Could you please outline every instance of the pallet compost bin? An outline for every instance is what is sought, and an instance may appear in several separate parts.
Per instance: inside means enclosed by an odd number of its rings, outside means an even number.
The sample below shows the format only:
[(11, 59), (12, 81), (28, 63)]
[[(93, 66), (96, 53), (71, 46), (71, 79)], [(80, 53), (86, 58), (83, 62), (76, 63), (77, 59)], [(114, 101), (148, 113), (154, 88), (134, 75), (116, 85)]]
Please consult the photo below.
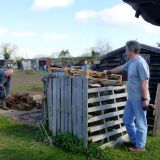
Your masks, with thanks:
[(43, 102), (44, 106), (43, 109), (43, 122), (49, 124), (49, 128), (55, 136), (60, 133), (71, 133), (79, 138), (83, 140), (85, 146), (87, 146), (88, 142), (94, 142), (99, 144), (103, 148), (106, 146), (113, 145), (126, 138), (127, 136), (126, 129), (122, 121), (122, 118), (127, 98), (126, 85), (89, 88), (88, 79), (83, 76), (64, 76), (66, 75), (57, 76), (51, 75), (44, 78), (44, 91), (46, 98)]

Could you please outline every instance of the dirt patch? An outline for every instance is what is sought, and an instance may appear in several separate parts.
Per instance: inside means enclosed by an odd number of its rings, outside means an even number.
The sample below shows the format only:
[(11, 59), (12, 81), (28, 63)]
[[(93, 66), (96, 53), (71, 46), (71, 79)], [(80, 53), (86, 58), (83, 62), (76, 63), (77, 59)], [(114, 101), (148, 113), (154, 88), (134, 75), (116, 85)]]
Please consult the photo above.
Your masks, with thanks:
[(38, 110), (34, 112), (31, 111), (28, 113), (17, 116), (13, 116), (12, 119), (20, 123), (27, 124), (28, 125), (37, 126), (37, 125), (42, 119), (42, 111), (40, 110)]
[(40, 104), (35, 101), (34, 99), (33, 101), (33, 97), (30, 96), (29, 93), (24, 93), (26, 94), (16, 94), (12, 95), (8, 98), (7, 99), (7, 107), (11, 108), (9, 109), (24, 110), (30, 110), (34, 108), (40, 107)]

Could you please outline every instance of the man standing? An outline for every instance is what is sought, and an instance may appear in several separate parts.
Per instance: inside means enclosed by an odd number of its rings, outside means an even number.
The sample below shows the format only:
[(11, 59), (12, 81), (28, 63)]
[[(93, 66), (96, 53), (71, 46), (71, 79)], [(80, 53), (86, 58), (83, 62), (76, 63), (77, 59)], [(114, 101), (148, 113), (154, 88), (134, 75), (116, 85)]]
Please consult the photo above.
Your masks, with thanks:
[(140, 44), (136, 41), (128, 41), (126, 44), (126, 53), (129, 58), (129, 61), (123, 65), (115, 68), (111, 70), (105, 72), (109, 75), (113, 73), (114, 74), (118, 73), (122, 71), (127, 71), (128, 75), (128, 100), (126, 104), (123, 117), (123, 121), (125, 125), (132, 145), (129, 148), (130, 151), (135, 152), (141, 152), (145, 151), (145, 147), (147, 135), (147, 127), (146, 110), (148, 106), (150, 98), (149, 91), (148, 87), (150, 74), (148, 65), (144, 59), (140, 56)]
[(13, 71), (14, 70), (10, 69), (5, 71), (1, 70), (0, 71), (0, 98), (2, 107), (4, 110), (8, 110), (8, 107), (6, 105), (6, 98), (10, 96), (10, 85), (11, 77), (13, 73)]

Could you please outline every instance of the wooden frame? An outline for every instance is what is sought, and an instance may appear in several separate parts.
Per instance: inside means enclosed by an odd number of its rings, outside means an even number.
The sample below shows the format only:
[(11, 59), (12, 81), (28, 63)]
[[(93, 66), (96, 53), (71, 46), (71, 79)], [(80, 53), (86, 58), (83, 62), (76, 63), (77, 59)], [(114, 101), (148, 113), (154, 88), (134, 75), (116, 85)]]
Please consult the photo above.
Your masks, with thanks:
[(54, 135), (65, 132), (66, 133), (71, 133), (79, 138), (83, 140), (86, 147), (89, 141), (99, 143), (102, 148), (108, 145), (112, 145), (118, 143), (122, 139), (126, 138), (127, 136), (126, 130), (123, 124), (122, 119), (124, 107), (127, 99), (126, 86), (115, 86), (95, 88), (88, 88), (88, 79), (83, 76), (47, 76), (45, 83), (45, 93), (47, 98), (44, 104), (43, 111), (44, 109), (44, 118), (43, 123), (48, 121), (50, 129)]

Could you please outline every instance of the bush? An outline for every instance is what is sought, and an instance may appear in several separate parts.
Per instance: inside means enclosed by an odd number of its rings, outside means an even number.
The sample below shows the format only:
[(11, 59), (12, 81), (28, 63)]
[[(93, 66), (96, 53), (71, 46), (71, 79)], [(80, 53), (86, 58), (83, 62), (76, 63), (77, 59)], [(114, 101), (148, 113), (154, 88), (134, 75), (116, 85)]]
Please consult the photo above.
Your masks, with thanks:
[(86, 156), (86, 157), (90, 159), (107, 160), (113, 160), (113, 159), (104, 153), (106, 152), (99, 148), (98, 144), (92, 143), (93, 144), (88, 144), (88, 147), (84, 147), (82, 139), (80, 139), (77, 137), (69, 133), (62, 133), (56, 136), (52, 136), (51, 130), (50, 132), (49, 130), (49, 126), (43, 126), (43, 123), (40, 123), (40, 126), (38, 131), (36, 135), (36, 139), (45, 143), (51, 146), (55, 146), (59, 148), (60, 148), (66, 152), (73, 154), (82, 154)]

